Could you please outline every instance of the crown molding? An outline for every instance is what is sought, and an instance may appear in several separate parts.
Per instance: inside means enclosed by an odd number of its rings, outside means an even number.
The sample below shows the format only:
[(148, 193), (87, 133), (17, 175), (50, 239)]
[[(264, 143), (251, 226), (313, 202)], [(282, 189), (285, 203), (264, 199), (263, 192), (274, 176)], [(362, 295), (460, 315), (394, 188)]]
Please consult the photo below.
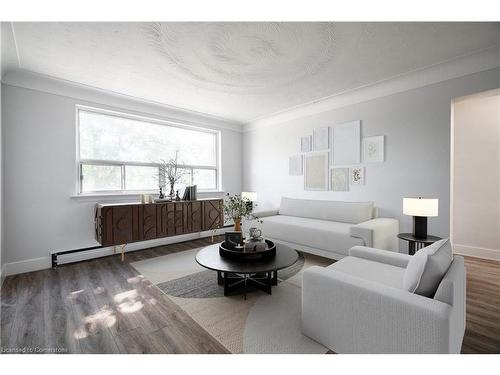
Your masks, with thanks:
[(298, 118), (308, 116), (422, 87), (452, 79), (500, 67), (500, 45), (483, 51), (401, 75), (382, 81), (299, 105), (274, 114), (257, 119), (248, 123), (239, 122), (207, 114), (171, 106), (161, 103), (56, 78), (21, 69), (8, 70), (2, 78), (2, 83), (12, 86), (35, 90), (88, 102), (99, 105), (104, 105), (120, 109), (125, 109), (144, 114), (160, 116), (166, 120), (181, 121), (191, 125), (214, 129), (227, 129), (240, 132), (247, 132), (266, 127), (277, 125)]
[(243, 131), (247, 132), (266, 127), (276, 125), (302, 117), (309, 116), (339, 108), (414, 89), (456, 78), (500, 67), (500, 44), (480, 52), (459, 58), (401, 75), (382, 81), (320, 99), (281, 111), (275, 114), (257, 119), (243, 126)]
[(216, 129), (227, 129), (240, 132), (243, 130), (243, 123), (238, 122), (203, 113), (198, 112), (171, 106), (165, 104), (111, 91), (48, 76), (21, 69), (15, 69), (6, 72), (2, 79), (2, 83), (11, 86), (34, 90), (65, 97), (101, 105), (109, 106), (114, 108), (130, 110), (138, 113), (161, 116), (163, 119), (172, 121), (183, 122), (190, 125), (207, 128)]

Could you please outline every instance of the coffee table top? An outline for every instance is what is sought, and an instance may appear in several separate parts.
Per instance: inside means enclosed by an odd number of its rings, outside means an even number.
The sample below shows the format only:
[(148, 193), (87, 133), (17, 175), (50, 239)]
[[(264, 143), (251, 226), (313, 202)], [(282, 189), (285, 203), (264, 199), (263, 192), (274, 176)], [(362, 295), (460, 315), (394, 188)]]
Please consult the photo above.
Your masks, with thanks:
[(250, 262), (240, 262), (219, 256), (219, 243), (204, 248), (197, 253), (196, 258), (197, 263), (204, 267), (215, 271), (235, 273), (254, 273), (275, 271), (286, 268), (292, 265), (298, 260), (298, 252), (285, 245), (280, 244), (276, 244), (276, 253), (275, 257), (266, 260)]

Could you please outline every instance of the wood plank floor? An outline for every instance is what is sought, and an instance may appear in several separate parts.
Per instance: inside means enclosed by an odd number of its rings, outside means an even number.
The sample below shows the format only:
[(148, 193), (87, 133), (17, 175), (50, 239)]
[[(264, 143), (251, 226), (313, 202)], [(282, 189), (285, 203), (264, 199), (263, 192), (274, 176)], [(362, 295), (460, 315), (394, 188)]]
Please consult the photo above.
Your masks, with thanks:
[[(134, 252), (127, 253), (123, 264), (117, 255), (63, 266), (55, 270), (46, 270), (10, 276), (5, 279), (1, 291), (1, 347), (3, 352), (29, 350), (37, 352), (56, 352), (79, 353), (227, 353), (226, 349), (168, 298), (130, 266), (132, 262), (204, 246), (211, 243), (207, 238)], [(500, 353), (500, 262), (466, 258), (467, 276), (467, 328), (462, 348), (462, 353)]]
[(193, 241), (128, 253), (123, 264), (118, 255), (62, 266), (54, 270), (46, 270), (11, 276), (5, 279), (1, 292), (1, 346), (4, 353), (16, 349), (32, 349), (36, 351), (58, 348), (60, 352), (77, 353), (229, 353), (226, 349), (169, 299), (147, 280), (137, 273), (130, 263), (171, 253), (205, 246), (210, 243), (207, 238)]

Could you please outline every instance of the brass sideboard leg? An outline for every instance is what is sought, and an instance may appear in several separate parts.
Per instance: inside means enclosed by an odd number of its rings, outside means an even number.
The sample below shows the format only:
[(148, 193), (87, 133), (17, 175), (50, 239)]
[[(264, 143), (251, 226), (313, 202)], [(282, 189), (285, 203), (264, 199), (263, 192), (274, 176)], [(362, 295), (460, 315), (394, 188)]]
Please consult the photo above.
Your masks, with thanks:
[(121, 261), (124, 262), (124, 251), (126, 244), (122, 244), (121, 246), (120, 244), (121, 257)]

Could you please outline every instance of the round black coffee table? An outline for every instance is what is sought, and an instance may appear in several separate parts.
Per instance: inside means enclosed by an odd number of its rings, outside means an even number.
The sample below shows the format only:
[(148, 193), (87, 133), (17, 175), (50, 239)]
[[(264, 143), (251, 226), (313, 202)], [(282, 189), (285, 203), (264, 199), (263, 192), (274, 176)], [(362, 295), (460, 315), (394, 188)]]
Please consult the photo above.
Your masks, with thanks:
[(271, 295), (271, 286), (277, 285), (278, 271), (294, 264), (298, 258), (298, 252), (284, 245), (276, 244), (276, 255), (272, 259), (247, 262), (242, 262), (227, 258), (221, 257), (219, 253), (219, 244), (215, 244), (204, 248), (197, 253), (196, 258), (197, 263), (206, 268), (217, 272), (217, 283), (224, 286), (224, 296), (243, 291), (246, 300), (247, 286), (251, 285)]

